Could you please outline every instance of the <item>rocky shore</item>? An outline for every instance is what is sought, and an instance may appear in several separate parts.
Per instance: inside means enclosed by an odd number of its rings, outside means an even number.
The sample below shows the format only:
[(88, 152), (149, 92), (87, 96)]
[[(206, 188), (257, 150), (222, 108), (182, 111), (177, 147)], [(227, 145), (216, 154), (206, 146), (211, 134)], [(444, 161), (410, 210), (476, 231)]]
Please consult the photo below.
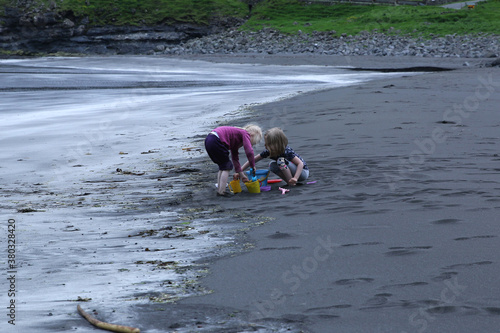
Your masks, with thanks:
[(500, 51), (500, 37), (487, 34), (463, 36), (458, 35), (434, 36), (430, 39), (412, 37), (399, 34), (372, 32), (364, 32), (355, 36), (343, 34), (338, 36), (336, 32), (317, 32), (310, 34), (285, 35), (274, 30), (267, 29), (257, 32), (244, 32), (233, 29), (203, 37), (191, 39), (176, 46), (166, 47), (163, 53), (180, 55), (181, 54), (216, 54), (251, 53), (284, 54), (319, 54), (349, 56), (361, 55), (366, 56), (403, 56), (436, 57), (487, 58), (499, 57)]

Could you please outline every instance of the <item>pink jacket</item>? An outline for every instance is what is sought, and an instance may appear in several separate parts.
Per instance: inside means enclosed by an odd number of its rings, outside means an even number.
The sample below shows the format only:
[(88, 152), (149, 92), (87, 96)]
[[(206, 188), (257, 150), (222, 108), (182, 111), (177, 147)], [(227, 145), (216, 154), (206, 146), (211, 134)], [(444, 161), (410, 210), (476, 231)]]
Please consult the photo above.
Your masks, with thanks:
[(219, 138), (229, 149), (231, 153), (231, 158), (235, 168), (235, 172), (241, 172), (241, 165), (239, 161), (238, 149), (243, 146), (248, 160), (252, 168), (256, 168), (255, 167), (254, 153), (249, 134), (246, 130), (239, 128), (227, 126), (222, 126), (212, 130), (216, 132)]

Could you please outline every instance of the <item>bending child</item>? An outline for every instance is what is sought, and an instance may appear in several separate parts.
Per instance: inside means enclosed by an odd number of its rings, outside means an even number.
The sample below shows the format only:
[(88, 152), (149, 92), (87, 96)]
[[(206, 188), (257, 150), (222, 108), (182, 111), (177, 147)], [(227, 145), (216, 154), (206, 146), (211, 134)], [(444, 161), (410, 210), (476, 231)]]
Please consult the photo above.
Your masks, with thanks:
[[(272, 128), (267, 131), (264, 136), (266, 149), (258, 155), (254, 156), (254, 163), (268, 157), (273, 160), (269, 165), (269, 169), (290, 185), (294, 186), (299, 182), (305, 181), (309, 176), (309, 169), (306, 162), (288, 145), (288, 140), (283, 131), (279, 128)], [(242, 166), (242, 170), (246, 170), (250, 166), (252, 167), (250, 160)], [(238, 178), (237, 174), (234, 179)]]
[[(245, 174), (244, 174), (239, 161), (238, 148), (243, 147), (248, 160), (248, 165), (254, 168), (255, 164), (253, 146), (262, 140), (262, 132), (259, 126), (253, 124), (249, 124), (242, 128), (226, 126), (222, 126), (215, 129), (205, 138), (205, 147), (211, 160), (219, 166), (219, 170), (217, 180), (218, 187), (217, 191), (217, 195), (224, 196), (230, 195), (225, 191), (228, 182), (229, 172), (234, 168), (239, 177), (244, 181), (249, 181)], [(228, 158), (231, 152), (231, 160)]]

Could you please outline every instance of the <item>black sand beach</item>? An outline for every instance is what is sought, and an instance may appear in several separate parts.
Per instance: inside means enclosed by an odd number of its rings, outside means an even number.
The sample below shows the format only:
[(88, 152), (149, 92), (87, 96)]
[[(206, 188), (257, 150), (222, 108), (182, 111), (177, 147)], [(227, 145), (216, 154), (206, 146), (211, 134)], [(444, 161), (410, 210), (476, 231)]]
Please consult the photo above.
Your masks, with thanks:
[[(154, 144), (142, 136), (120, 137), (110, 144), (118, 157), (100, 172), (89, 175), (82, 171), (72, 185), (54, 190), (54, 183), (19, 181), (3, 189), (5, 210), (17, 211), (14, 217), (19, 225), (20, 282), (18, 323), (47, 332), (94, 331), (93, 327), (76, 313), (76, 304), (105, 321), (137, 327), (148, 332), (496, 332), (500, 323), (499, 262), (496, 257), (500, 244), (500, 231), (497, 214), (500, 204), (500, 119), (498, 115), (500, 80), (500, 67), (483, 67), (494, 59), (391, 57), (345, 57), (310, 55), (208, 55), (181, 58), (224, 63), (336, 66), (362, 70), (397, 71), (400, 75), (352, 86), (297, 94), (294, 85), (289, 97), (269, 104), (248, 104), (233, 114), (230, 122), (222, 118), (208, 130), (221, 124), (240, 125), (256, 121), (264, 130), (277, 126), (283, 128), (291, 145), (307, 162), (311, 171), (309, 183), (293, 187), (283, 196), (274, 183), (271, 191), (255, 195), (245, 191), (230, 198), (216, 197), (214, 186), (217, 168), (202, 151), (205, 134), (191, 133), (182, 139), (190, 141), (185, 160), (172, 162), (166, 152), (171, 142)], [(94, 154), (84, 154), (70, 165), (73, 170), (94, 170), (102, 137), (95, 135)], [(88, 276), (88, 285), (74, 277)], [(191, 256), (205, 259), (192, 263)], [(39, 290), (25, 289), (36, 284)], [(257, 167), (267, 168), (264, 160)], [(183, 241), (188, 249), (181, 252)]]
[(500, 244), (498, 218), (500, 203), (499, 163), (500, 125), (499, 111), (500, 69), (479, 67), (488, 59), (464, 59), (260, 56), (192, 57), (213, 61), (277, 63), (294, 65), (317, 64), (371, 68), (405, 68), (417, 66), (430, 66), (454, 69), (373, 81), (362, 85), (309, 93), (267, 105), (255, 106), (250, 116), (234, 126), (256, 120), (264, 129), (280, 125), (288, 136), (290, 144), (310, 165), (312, 184), (294, 187), (283, 196), (274, 184), (272, 191), (254, 195), (245, 192), (230, 198), (216, 197), (212, 179), (205, 179), (204, 188), (183, 204), (189, 206), (218, 206), (230, 213), (237, 211), (271, 218), (266, 222), (241, 232), (241, 244), (247, 251), (202, 263), (210, 272), (200, 283), (213, 293), (182, 300), (175, 304), (160, 304), (137, 307), (134, 322), (145, 331), (251, 332), (495, 332), (500, 324), (499, 263), (497, 255)]

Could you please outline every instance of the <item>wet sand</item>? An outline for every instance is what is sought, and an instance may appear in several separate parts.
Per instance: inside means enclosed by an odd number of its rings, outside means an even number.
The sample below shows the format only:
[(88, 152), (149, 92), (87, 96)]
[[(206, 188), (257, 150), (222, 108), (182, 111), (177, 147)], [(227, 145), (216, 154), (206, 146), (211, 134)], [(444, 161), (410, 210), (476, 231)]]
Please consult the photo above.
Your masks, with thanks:
[[(135, 308), (137, 324), (146, 331), (269, 332), (489, 332), (497, 330), (500, 320), (500, 299), (498, 291), (500, 232), (497, 214), (500, 207), (500, 120), (498, 113), (500, 82), (500, 68), (478, 68), (483, 59), (344, 58), (261, 56), (257, 57), (212, 57), (213, 61), (301, 64), (318, 64), (375, 68), (423, 66), (440, 66), (455, 70), (378, 80), (355, 86), (308, 93), (274, 103), (254, 107), (248, 118), (234, 124), (241, 125), (250, 120), (257, 121), (264, 129), (280, 125), (288, 135), (290, 145), (308, 162), (311, 172), (309, 180), (317, 183), (294, 187), (284, 196), (274, 184), (271, 191), (255, 195), (243, 192), (232, 198), (216, 198), (212, 182), (207, 182), (186, 205), (191, 206), (218, 206), (230, 213), (240, 212), (267, 217), (249, 228), (242, 228), (239, 242), (246, 251), (203, 262), (209, 272), (200, 282), (211, 294), (184, 299), (175, 304), (146, 305)], [(257, 168), (265, 168), (266, 163), (260, 162)]]

